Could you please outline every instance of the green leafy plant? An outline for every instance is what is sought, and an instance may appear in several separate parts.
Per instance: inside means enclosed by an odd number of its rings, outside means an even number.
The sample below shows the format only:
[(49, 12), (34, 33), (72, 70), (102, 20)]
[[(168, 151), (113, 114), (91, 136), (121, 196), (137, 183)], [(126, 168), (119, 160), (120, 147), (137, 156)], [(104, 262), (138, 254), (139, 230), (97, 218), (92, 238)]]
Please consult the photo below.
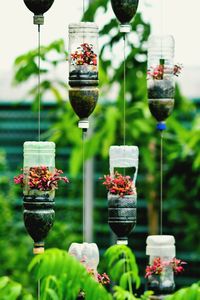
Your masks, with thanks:
[(128, 291), (125, 290), (119, 286), (116, 286), (115, 289), (114, 295), (114, 299), (119, 300), (148, 300), (150, 295), (153, 295), (153, 292), (149, 291), (147, 291), (140, 297), (139, 298), (133, 294)]
[(167, 297), (166, 296), (166, 300), (199, 300), (200, 298), (200, 282), (192, 284), (190, 287), (183, 288), (178, 291), (172, 295)]
[(80, 291), (83, 290), (86, 296), (86, 299), (90, 300), (95, 299), (99, 300), (104, 299), (112, 299), (110, 295), (101, 284), (97, 283), (95, 279), (89, 274), (84, 266), (76, 260), (73, 256), (69, 255), (66, 251), (56, 249), (52, 249), (47, 251), (42, 255), (38, 256), (34, 258), (29, 267), (29, 270), (33, 272), (36, 279), (41, 281), (41, 288), (42, 300), (57, 299), (62, 300), (67, 299), (76, 299)]
[[(140, 284), (140, 278), (138, 274), (138, 268), (137, 266), (135, 257), (131, 249), (126, 246), (122, 245), (113, 245), (115, 246), (111, 246), (105, 253), (105, 256), (107, 260), (108, 268), (109, 269), (111, 278), (114, 282), (119, 283), (119, 286), (124, 290), (128, 290), (132, 295), (133, 291), (132, 285), (135, 284), (137, 290), (139, 288)], [(119, 289), (114, 288), (119, 294)]]
[(3, 300), (33, 300), (33, 298), (31, 294), (29, 294), (23, 290), (22, 285), (14, 281), (12, 281), (9, 277), (3, 276), (5, 277), (0, 277), (0, 299)]
[[(112, 278), (114, 285), (112, 294), (105, 290), (103, 286), (97, 282), (80, 262), (63, 250), (55, 249), (49, 249), (43, 254), (34, 257), (29, 266), (29, 270), (34, 276), (34, 281), (40, 281), (41, 285), (41, 300), (76, 300), (81, 290), (85, 291), (86, 300), (147, 300), (153, 293), (150, 291), (146, 291), (142, 296), (137, 296), (133, 290), (132, 284), (135, 284), (136, 288), (139, 288), (140, 282), (138, 274), (138, 270), (134, 255), (131, 250), (131, 249), (123, 245), (116, 245), (109, 248), (105, 254), (109, 272)], [(23, 288), (22, 285), (9, 279), (8, 277), (0, 277), (0, 300), (31, 300), (36, 299)], [(168, 297), (167, 300), (199, 300), (200, 290), (200, 284), (196, 283), (189, 287), (180, 290), (173, 295)]]

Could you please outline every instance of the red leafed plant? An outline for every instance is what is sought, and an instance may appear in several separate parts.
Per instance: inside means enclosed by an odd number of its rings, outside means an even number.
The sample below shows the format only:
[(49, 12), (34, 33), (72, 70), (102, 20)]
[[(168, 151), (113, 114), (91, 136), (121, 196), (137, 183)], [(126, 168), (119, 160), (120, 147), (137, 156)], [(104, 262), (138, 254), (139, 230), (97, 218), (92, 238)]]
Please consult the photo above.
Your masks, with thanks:
[(111, 194), (118, 195), (121, 197), (123, 197), (126, 195), (131, 195), (136, 194), (136, 189), (132, 180), (130, 176), (124, 176), (121, 174), (117, 172), (116, 171), (113, 178), (111, 175), (104, 175), (104, 177), (102, 178), (100, 178), (100, 180), (104, 180), (102, 184), (106, 186), (106, 188)]
[(84, 65), (84, 64), (88, 65), (92, 65), (96, 66), (97, 64), (97, 53), (96, 55), (93, 49), (93, 45), (92, 44), (84, 43), (77, 48), (77, 50), (72, 53), (71, 54), (72, 64), (75, 65)]
[(88, 267), (86, 268), (88, 273), (97, 280), (97, 281), (103, 285), (108, 285), (110, 284), (110, 280), (109, 276), (105, 273), (101, 274), (97, 273), (97, 277), (96, 278), (94, 270)]
[[(110, 280), (109, 276), (105, 273), (101, 274), (97, 273), (97, 276), (94, 271), (94, 270), (88, 267), (86, 267), (87, 272), (99, 283), (105, 286), (108, 286), (110, 284)], [(80, 289), (79, 296), (81, 299), (85, 299), (85, 293), (82, 289), (81, 291)]]
[[(28, 185), (31, 190), (35, 190), (34, 189), (42, 191), (52, 191), (56, 189), (58, 189), (58, 182), (61, 181), (66, 182), (64, 183), (69, 183), (68, 177), (64, 177), (60, 175), (63, 174), (63, 170), (54, 169), (54, 172), (50, 172), (47, 166), (40, 166), (36, 167), (31, 167), (28, 172), (29, 172), (28, 177)], [(20, 184), (22, 188), (24, 185), (24, 174), (20, 174), (20, 175), (14, 177), (14, 180), (15, 184)]]
[(103, 285), (109, 285), (110, 284), (110, 280), (109, 276), (105, 273), (101, 274), (98, 273), (97, 278), (98, 278), (98, 282), (102, 284)]
[(171, 264), (173, 269), (175, 273), (176, 274), (180, 273), (184, 271), (183, 265), (187, 264), (185, 263), (187, 262), (184, 262), (179, 259), (174, 258), (170, 263)]
[(175, 273), (176, 274), (180, 273), (184, 271), (183, 265), (184, 265), (187, 263), (175, 258), (174, 258), (170, 261), (161, 261), (163, 260), (159, 257), (156, 257), (154, 260), (152, 265), (148, 265), (146, 268), (146, 272), (145, 277), (147, 278), (152, 275), (161, 275), (166, 267), (167, 267), (171, 266), (173, 270)]
[[(151, 78), (155, 80), (163, 80), (165, 72), (167, 74), (172, 72), (168, 71), (164, 64), (161, 64), (157, 66), (156, 67), (152, 67), (148, 70), (147, 75), (148, 75), (150, 79)], [(181, 72), (182, 68), (183, 67), (179, 64), (176, 64), (175, 66), (174, 64), (173, 75), (178, 77)]]

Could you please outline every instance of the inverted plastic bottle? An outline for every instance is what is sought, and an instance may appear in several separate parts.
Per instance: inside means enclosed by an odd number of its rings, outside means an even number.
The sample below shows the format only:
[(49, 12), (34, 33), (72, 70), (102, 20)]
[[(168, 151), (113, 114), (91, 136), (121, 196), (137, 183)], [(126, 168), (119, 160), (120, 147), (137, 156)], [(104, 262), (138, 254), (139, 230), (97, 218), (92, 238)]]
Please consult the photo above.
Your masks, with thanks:
[(97, 269), (99, 262), (99, 251), (97, 245), (94, 243), (81, 243), (83, 244), (76, 243), (72, 243), (70, 246), (69, 250), (68, 252), (72, 255), (77, 258), (78, 262), (79, 261), (88, 268), (92, 271), (93, 271), (95, 276), (97, 277)]
[(29, 141), (24, 143), (24, 163), (23, 167), (24, 173), (24, 196), (34, 195), (49, 194), (54, 195), (54, 191), (40, 191), (36, 189), (31, 189), (29, 185), (29, 179), (28, 179), (30, 172), (31, 169), (37, 167), (45, 167), (52, 173), (54, 172), (55, 168), (55, 143), (51, 142), (39, 142)]
[[(125, 195), (122, 197), (119, 195), (108, 193), (108, 223), (112, 230), (117, 236), (117, 244), (128, 244), (128, 237), (131, 232), (136, 225), (137, 211), (136, 204), (137, 206), (137, 194), (135, 190), (135, 193), (131, 195)], [(110, 174), (112, 178), (115, 173), (116, 168), (122, 168), (122, 172), (118, 171), (123, 174), (123, 172), (133, 178), (134, 186), (136, 181), (138, 170), (138, 162), (139, 150), (137, 146), (111, 146), (109, 153)], [(132, 168), (132, 174), (127, 174), (126, 169), (128, 168)]]
[(168, 235), (153, 235), (147, 237), (146, 244), (147, 244), (146, 249), (146, 253), (149, 257), (149, 264), (152, 265), (155, 259), (159, 258), (161, 260), (162, 264), (166, 266), (163, 271), (160, 275), (154, 274), (147, 278), (147, 288), (154, 291), (155, 295), (159, 295), (160, 296), (170, 294), (174, 291), (175, 286), (174, 279), (174, 274), (173, 267), (168, 263), (174, 258), (176, 254), (175, 243), (175, 237)]
[(69, 25), (69, 53), (68, 57), (69, 65), (69, 99), (72, 107), (74, 111), (79, 118), (78, 127), (85, 131), (89, 128), (89, 123), (88, 118), (92, 113), (96, 106), (98, 100), (99, 92), (98, 87), (97, 89), (98, 83), (98, 28), (96, 24), (92, 22), (82, 22), (80, 23), (74, 23)]
[(174, 74), (174, 56), (175, 42), (173, 36), (150, 36), (148, 43), (148, 78), (147, 82), (148, 92), (148, 97), (149, 107), (152, 114), (156, 119), (160, 123), (162, 123), (169, 117), (173, 110), (174, 104), (175, 87)]

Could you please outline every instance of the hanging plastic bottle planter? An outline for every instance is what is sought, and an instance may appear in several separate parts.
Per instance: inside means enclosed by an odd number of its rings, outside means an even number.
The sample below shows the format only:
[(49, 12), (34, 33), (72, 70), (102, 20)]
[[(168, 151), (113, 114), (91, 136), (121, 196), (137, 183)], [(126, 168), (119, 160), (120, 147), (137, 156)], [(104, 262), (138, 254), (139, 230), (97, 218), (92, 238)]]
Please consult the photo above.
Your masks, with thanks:
[[(139, 151), (138, 147), (134, 146), (111, 146), (109, 151), (110, 161), (110, 175), (105, 175), (103, 179), (104, 180), (103, 185), (105, 185), (108, 191), (108, 223), (112, 230), (117, 236), (117, 244), (128, 244), (128, 236), (136, 224), (136, 215), (137, 195), (135, 185), (138, 169), (138, 161)], [(133, 171), (134, 174), (133, 179), (127, 175), (123, 175), (115, 171), (116, 168), (123, 168), (125, 173), (126, 168), (134, 168)]]
[[(87, 271), (97, 280), (98, 280), (98, 274), (97, 269), (99, 262), (99, 251), (97, 245), (94, 243), (81, 243), (83, 244), (76, 243), (72, 243), (69, 249), (69, 254), (71, 254), (73, 256), (86, 267)], [(77, 300), (81, 300), (85, 299), (85, 296), (84, 291), (80, 291), (78, 296), (77, 299)]]
[[(83, 244), (76, 243), (72, 243), (70, 247), (68, 252), (73, 256), (81, 263), (84, 265), (88, 273), (98, 282), (102, 285), (104, 286), (108, 286), (110, 284), (110, 280), (109, 276), (105, 273), (101, 274), (98, 273), (97, 269), (99, 262), (99, 250), (96, 244), (94, 243), (81, 243)], [(83, 290), (80, 290), (78, 295), (76, 299), (78, 300), (82, 300), (87, 298), (87, 296)]]
[(16, 176), (14, 180), (16, 184), (20, 184), (23, 188), (24, 214), (24, 223), (27, 231), (34, 241), (34, 254), (40, 253), (44, 251), (44, 240), (47, 236), (49, 231), (53, 225), (55, 216), (54, 207), (54, 203), (55, 191), (58, 187), (58, 182), (61, 181), (68, 182), (67, 177), (61, 177), (62, 171), (55, 168), (55, 144), (52, 142), (24, 142), (24, 159), (23, 174)]
[(134, 17), (137, 11), (139, 0), (111, 0), (111, 2), (112, 8), (117, 18), (120, 23), (120, 32), (121, 32), (125, 33), (130, 32), (131, 27), (130, 24), (129, 24)]
[(77, 258), (77, 260), (81, 262), (85, 267), (93, 272), (96, 278), (97, 278), (97, 273), (98, 275), (97, 269), (99, 262), (99, 251), (97, 245), (94, 243), (80, 243), (82, 244), (76, 243), (72, 243), (69, 249), (69, 253), (75, 257)]
[(174, 107), (175, 84), (174, 76), (176, 76), (180, 73), (181, 67), (177, 65), (174, 65), (174, 54), (175, 42), (173, 36), (150, 36), (148, 43), (148, 75), (147, 79), (148, 87), (148, 98), (149, 106), (151, 113), (155, 118), (158, 122), (157, 128), (160, 130), (166, 129), (164, 121), (171, 115)]
[(146, 269), (147, 289), (153, 291), (155, 296), (153, 296), (149, 299), (164, 299), (162, 297), (170, 294), (175, 290), (174, 274), (180, 273), (184, 270), (182, 265), (187, 264), (175, 258), (176, 249), (175, 248), (175, 240), (173, 236), (166, 235), (162, 235), (154, 236), (148, 236), (147, 241), (146, 254), (150, 256), (149, 260), (149, 264)]
[(75, 24), (69, 24), (69, 83), (70, 87), (69, 92), (69, 98), (73, 109), (80, 119), (79, 127), (87, 130), (89, 126), (88, 118), (91, 114), (95, 108), (98, 100), (99, 91), (97, 87), (98, 85), (98, 28), (95, 23), (89, 22), (83, 22)]
[(39, 25), (43, 25), (44, 23), (44, 18), (43, 14), (48, 11), (54, 2), (54, 0), (24, 0), (24, 2), (27, 7), (30, 11), (34, 13), (34, 19), (33, 17), (34, 23), (34, 24)]

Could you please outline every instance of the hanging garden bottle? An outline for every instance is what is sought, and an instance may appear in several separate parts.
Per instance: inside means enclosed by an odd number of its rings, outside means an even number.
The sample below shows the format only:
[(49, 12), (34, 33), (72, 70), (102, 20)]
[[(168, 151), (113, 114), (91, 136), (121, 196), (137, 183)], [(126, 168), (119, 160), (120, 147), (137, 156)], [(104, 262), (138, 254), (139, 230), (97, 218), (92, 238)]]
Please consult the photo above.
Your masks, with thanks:
[(129, 24), (135, 15), (137, 11), (139, 0), (111, 0), (111, 2), (112, 8), (116, 16), (120, 23), (120, 32), (125, 32), (123, 33), (130, 32), (131, 25)]
[(54, 199), (55, 191), (50, 185), (48, 188), (48, 182), (55, 169), (55, 144), (52, 142), (24, 142), (24, 190), (23, 189), (24, 196), (24, 220), (25, 226), (28, 232), (34, 241), (34, 253), (40, 253), (44, 251), (44, 240), (48, 234), (49, 231), (53, 225), (55, 214), (53, 209), (54, 205)]
[(93, 273), (96, 278), (97, 278), (97, 273), (98, 275), (97, 269), (99, 262), (99, 251), (97, 245), (94, 243), (85, 243), (85, 242), (80, 244), (78, 243), (72, 243), (69, 249), (69, 253), (75, 257), (76, 257), (78, 261), (79, 261), (85, 266), (87, 270)]
[(170, 294), (174, 291), (175, 286), (174, 279), (174, 268), (173, 261), (175, 257), (175, 240), (173, 236), (166, 235), (162, 235), (156, 236), (148, 236), (147, 241), (146, 253), (149, 257), (149, 265), (146, 269), (147, 287), (148, 290), (152, 290), (156, 296), (159, 296), (159, 298), (151, 298), (154, 299), (163, 299), (162, 296)]
[(89, 22), (83, 22), (75, 24), (69, 24), (69, 53), (68, 57), (69, 63), (69, 99), (73, 109), (80, 119), (79, 127), (87, 130), (89, 126), (88, 118), (91, 114), (95, 108), (98, 100), (99, 91), (97, 87), (98, 85), (98, 28), (95, 23)]
[(27, 7), (30, 11), (34, 13), (34, 24), (39, 25), (43, 25), (44, 23), (44, 18), (43, 14), (48, 11), (54, 2), (54, 0), (24, 0), (24, 2)]
[(23, 198), (24, 204), (24, 221), (27, 231), (34, 241), (34, 254), (40, 253), (44, 251), (44, 240), (53, 225), (55, 213), (53, 209), (54, 203), (55, 190), (58, 189), (58, 183), (61, 181), (68, 183), (67, 177), (62, 176), (63, 171), (55, 168), (55, 144), (51, 142), (24, 142), (24, 161), (23, 174), (14, 177), (14, 182), (22, 187), (24, 196)]
[[(43, 189), (41, 182), (41, 188), (38, 187), (37, 182), (38, 175), (44, 174), (46, 176), (45, 181), (48, 176), (49, 178), (53, 172), (54, 174), (55, 166), (55, 144), (52, 142), (24, 142), (24, 164), (23, 168), (24, 176), (24, 189), (23, 191), (25, 200), (26, 198), (29, 202), (29, 197), (31, 200), (41, 197), (47, 201), (53, 201), (55, 194), (55, 190), (50, 188), (50, 186), (48, 190), (47, 188)], [(32, 177), (31, 182), (29, 181)], [(35, 189), (34, 187), (35, 184)]]
[(70, 24), (69, 27), (69, 82), (70, 86), (98, 86), (98, 28), (96, 24), (92, 22), (82, 22), (75, 24)]
[[(137, 195), (135, 185), (138, 169), (138, 162), (139, 150), (137, 146), (111, 146), (109, 151), (110, 175), (105, 177), (106, 180), (104, 184), (108, 183), (107, 190), (108, 188), (108, 223), (112, 230), (117, 236), (117, 244), (128, 244), (128, 236), (136, 224), (136, 213)], [(133, 179), (128, 175), (126, 169), (128, 168), (132, 168)], [(116, 167), (119, 171), (119, 168), (123, 170), (123, 175), (117, 172), (116, 171)]]
[(147, 79), (148, 87), (148, 98), (149, 106), (151, 113), (156, 119), (158, 122), (158, 129), (162, 130), (165, 129), (164, 121), (169, 117), (173, 110), (174, 106), (175, 85), (174, 76), (176, 73), (174, 65), (174, 52), (175, 44), (173, 36), (150, 36), (148, 43), (148, 75)]

